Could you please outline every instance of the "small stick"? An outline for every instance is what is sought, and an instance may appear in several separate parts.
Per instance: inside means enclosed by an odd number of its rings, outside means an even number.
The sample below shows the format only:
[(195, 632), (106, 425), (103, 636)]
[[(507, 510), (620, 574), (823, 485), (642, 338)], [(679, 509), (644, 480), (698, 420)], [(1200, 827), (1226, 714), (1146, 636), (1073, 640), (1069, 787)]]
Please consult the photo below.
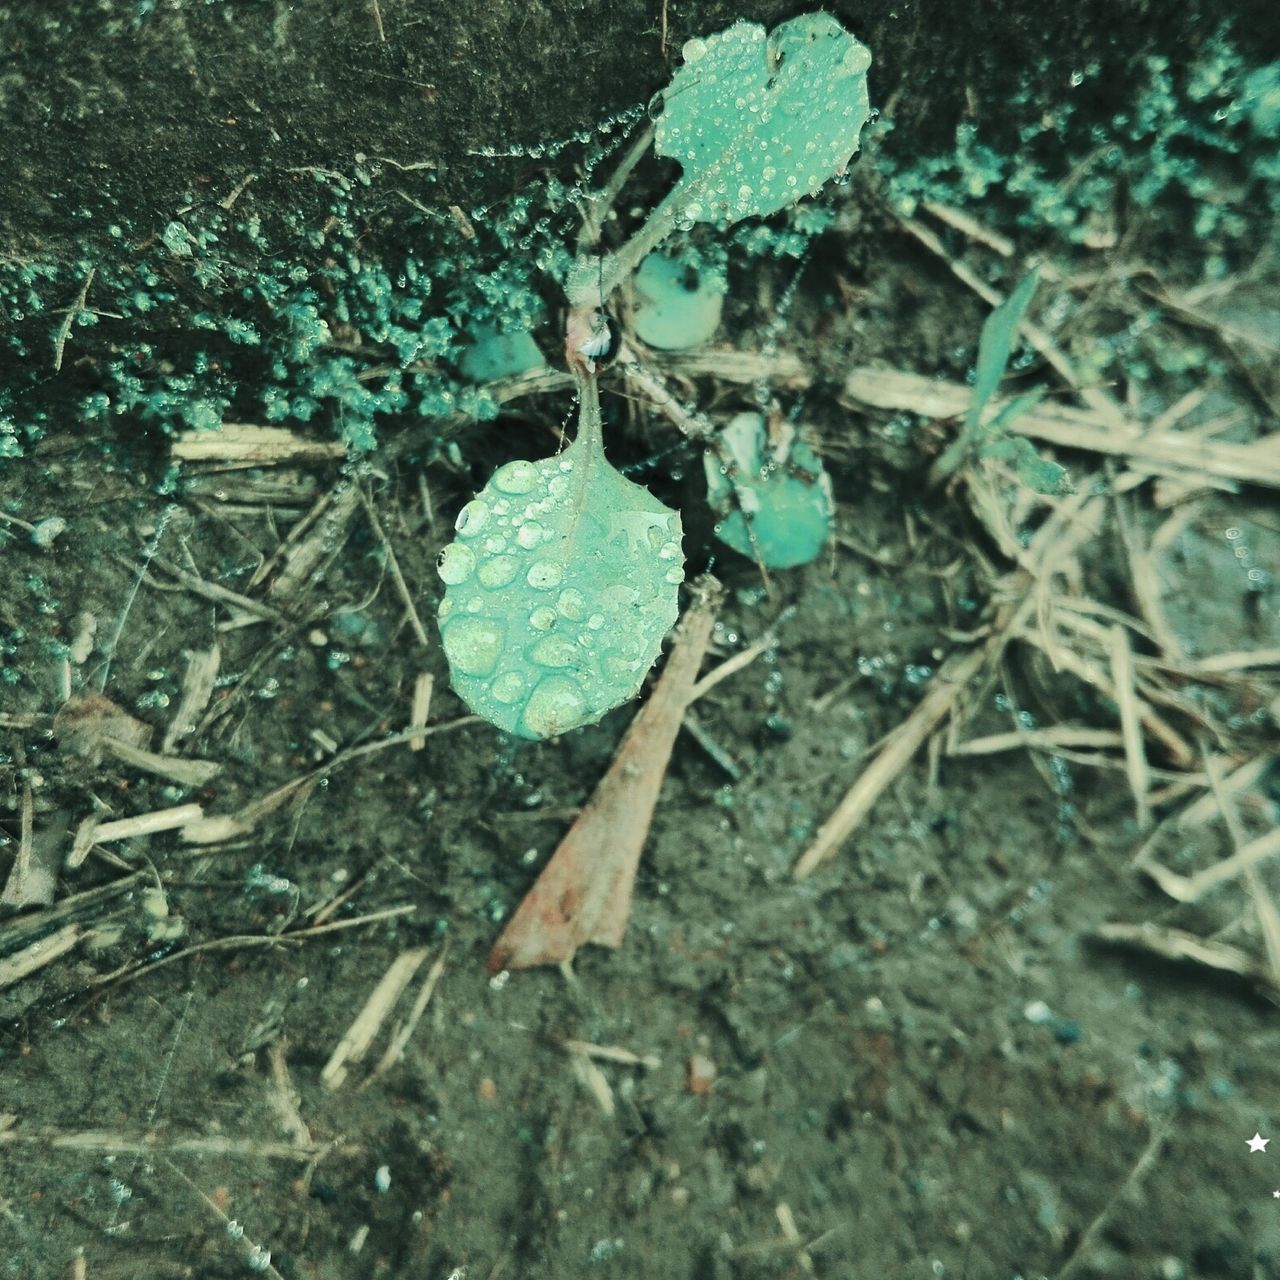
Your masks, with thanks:
[(421, 647), (430, 648), (430, 642), (416, 609), (413, 598), (399, 565), (394, 549), (383, 528), (372, 501), (362, 489), (360, 497), (372, 529), (383, 548), (392, 577), (415, 635)]
[(171, 457), (179, 461), (214, 464), (221, 463), (236, 467), (261, 467), (292, 463), (337, 461), (345, 457), (345, 446), (339, 441), (314, 440), (303, 437), (286, 428), (269, 427), (248, 423), (224, 422), (218, 431), (195, 430), (178, 433), (170, 448)]
[(210, 649), (193, 651), (189, 657), (183, 683), (181, 698), (164, 737), (161, 749), (163, 755), (170, 755), (179, 741), (193, 733), (212, 696), (221, 658), (220, 648), (215, 644)]
[(130, 743), (104, 736), (100, 741), (101, 748), (124, 764), (169, 780), (183, 787), (194, 788), (203, 786), (221, 771), (222, 765), (213, 761), (164, 755), (140, 748)]
[(63, 362), (64, 350), (77, 314), (84, 308), (89, 290), (96, 273), (96, 266), (89, 270), (77, 299), (67, 311), (56, 335), (54, 347), (54, 372), (60, 372)]
[[(409, 724), (410, 729), (424, 728), (427, 724), (432, 698), (435, 677), (429, 672), (420, 672), (415, 679)], [(409, 749), (416, 752), (423, 750), (426, 744), (426, 736), (420, 735), (409, 739)]]
[(420, 948), (402, 952), (386, 970), (359, 1013), (334, 1049), (320, 1076), (321, 1081), (330, 1092), (343, 1085), (348, 1073), (348, 1065), (360, 1061), (368, 1050), (394, 1005), (426, 957), (427, 948)]
[(1188, 877), (1174, 872), (1160, 864), (1145, 858), (1136, 864), (1153, 879), (1167, 895), (1181, 902), (1195, 902), (1209, 890), (1224, 882), (1232, 879), (1266, 859), (1280, 853), (1280, 827), (1276, 827), (1265, 834), (1243, 845), (1232, 855), (1208, 868)]
[(1170, 961), (1198, 964), (1218, 972), (1228, 973), (1254, 981), (1275, 993), (1274, 980), (1270, 972), (1245, 951), (1220, 942), (1208, 941), (1186, 931), (1158, 925), (1154, 923), (1107, 922), (1098, 927), (1093, 935), (1101, 941), (1144, 951)]
[[(0, 959), (0, 991), (15, 984), (73, 949), (84, 935), (81, 926), (75, 923), (69, 923), (53, 934), (34, 941), (15, 953)], [(0, 1131), (0, 1141), (4, 1140), (4, 1133)]]
[(1041, 730), (1019, 730), (975, 738), (950, 746), (946, 753), (950, 757), (983, 756), (1024, 748), (1054, 752), (1060, 749), (1087, 748), (1105, 749), (1123, 746), (1123, 736), (1114, 730), (1060, 725)]
[(1132, 656), (1126, 629), (1116, 623), (1110, 630), (1110, 653), (1112, 677), (1117, 693), (1129, 785), (1134, 798), (1139, 830), (1147, 830), (1151, 818), (1148, 797), (1150, 777), (1143, 741), (1138, 698), (1135, 691)]
[[(1262, 932), (1273, 982), (1280, 989), (1280, 916), (1254, 866), (1248, 866), (1243, 874)], [(1247, 844), (1247, 836), (1236, 805), (1224, 786), (1220, 761), (1206, 750), (1205, 755), (1205, 768), (1210, 778), (1213, 795), (1219, 806), (1222, 817), (1237, 852)]]
[(830, 858), (859, 826), (886, 789), (905, 767), (919, 748), (952, 709), (968, 684), (979, 672), (996, 646), (998, 634), (986, 643), (959, 655), (952, 655), (942, 666), (926, 695), (909, 716), (890, 737), (872, 762), (859, 776), (821, 828), (813, 841), (794, 867), (793, 873), (797, 879), (805, 878)]
[[(56, 888), (56, 870), (47, 864), (48, 858), (35, 859), (34, 854), (34, 809), (32, 789), (28, 778), (23, 776), (18, 850), (0, 897), (0, 904), (17, 908), (36, 906), (50, 906), (54, 900)], [(25, 769), (26, 760), (21, 741), (16, 741), (14, 754), (16, 762)]]
[(574, 1039), (563, 1040), (563, 1047), (569, 1052), (582, 1054), (588, 1057), (621, 1065), (640, 1067), (650, 1070), (658, 1069), (661, 1065), (661, 1059), (654, 1055), (641, 1055), (617, 1046), (607, 1046)]
[(1264, 753), (1241, 765), (1221, 780), (1220, 787), (1198, 799), (1181, 811), (1176, 820), (1178, 831), (1187, 832), (1205, 824), (1216, 817), (1220, 808), (1216, 791), (1229, 798), (1249, 792), (1265, 776), (1275, 761), (1275, 755)]
[(132, 1134), (104, 1130), (24, 1132), (17, 1128), (0, 1128), (0, 1146), (43, 1146), (49, 1149), (116, 1155), (189, 1155), (205, 1157), (225, 1157), (238, 1160), (258, 1159), (306, 1162), (332, 1154), (351, 1156), (363, 1154), (363, 1149), (357, 1145), (331, 1143), (304, 1145), (217, 1136), (165, 1139), (154, 1129)]
[(93, 845), (121, 840), (173, 830), (197, 821), (203, 817), (203, 809), (199, 804), (192, 803), (107, 822), (99, 822), (95, 816), (85, 819), (78, 831), (74, 847), (78, 852), (83, 837), (88, 839), (88, 845), (77, 859), (68, 858), (67, 866), (78, 865)]
[(448, 951), (447, 944), (431, 966), (420, 988), (407, 1020), (396, 1031), (378, 1063), (359, 1087), (358, 1092), (366, 1089), (402, 1059), (406, 1048), (437, 987), (443, 971)]

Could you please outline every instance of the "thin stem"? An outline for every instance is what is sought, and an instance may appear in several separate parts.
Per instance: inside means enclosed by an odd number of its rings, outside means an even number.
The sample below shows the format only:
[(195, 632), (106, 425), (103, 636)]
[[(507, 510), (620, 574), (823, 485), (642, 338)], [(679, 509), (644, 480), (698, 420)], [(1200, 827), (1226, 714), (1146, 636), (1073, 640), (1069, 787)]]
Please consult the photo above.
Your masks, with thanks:
[(595, 270), (577, 272), (579, 279), (571, 281), (567, 290), (571, 306), (603, 308), (614, 290), (637, 269), (642, 260), (676, 228), (676, 208), (678, 201), (687, 198), (687, 192), (682, 192), (682, 184), (678, 184), (652, 212), (633, 237), (615, 252), (600, 260)]

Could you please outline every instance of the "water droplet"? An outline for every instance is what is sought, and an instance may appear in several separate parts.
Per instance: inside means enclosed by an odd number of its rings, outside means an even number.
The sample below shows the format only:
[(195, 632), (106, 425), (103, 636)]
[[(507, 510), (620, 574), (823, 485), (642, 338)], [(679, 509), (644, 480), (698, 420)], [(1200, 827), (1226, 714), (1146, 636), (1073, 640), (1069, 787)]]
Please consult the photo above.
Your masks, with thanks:
[(496, 677), (490, 686), (490, 693), (496, 701), (508, 705), (517, 701), (523, 692), (525, 683), (523, 676), (516, 672), (510, 671)]
[(548, 482), (548, 491), (553, 499), (563, 499), (570, 491), (571, 483), (565, 475), (553, 475)]
[(515, 557), (508, 555), (499, 555), (485, 561), (480, 564), (477, 574), (478, 582), (487, 589), (493, 590), (507, 585), (514, 579), (518, 571), (519, 563)]
[(563, 576), (563, 571), (560, 565), (552, 561), (541, 561), (531, 566), (526, 576), (527, 583), (536, 589), (550, 589), (559, 585)]
[(529, 659), (539, 665), (549, 667), (563, 667), (572, 665), (580, 655), (578, 647), (574, 641), (565, 636), (552, 634), (544, 637), (535, 643), (528, 651)]
[(476, 616), (452, 619), (442, 630), (442, 644), (451, 667), (464, 675), (487, 676), (493, 671), (502, 652), (504, 636), (502, 626), (492, 619)]
[(476, 536), (483, 528), (490, 516), (490, 509), (486, 504), (478, 500), (471, 500), (460, 511), (455, 524), (455, 530), (460, 536), (469, 537)]
[(539, 737), (550, 737), (582, 724), (586, 709), (585, 697), (574, 681), (564, 676), (556, 675), (544, 678), (533, 691), (525, 708), (523, 719), (525, 730)]
[(441, 552), (437, 565), (438, 574), (444, 583), (451, 586), (461, 583), (471, 576), (475, 568), (475, 556), (468, 547), (455, 542), (445, 547)]
[(516, 539), (519, 545), (527, 549), (531, 549), (537, 546), (547, 538), (547, 531), (543, 526), (535, 521), (528, 521), (520, 528)]
[(664, 576), (666, 581), (674, 585), (680, 584), (684, 579), (684, 572), (682, 567), (674, 567), (668, 570)]
[(680, 550), (676, 543), (672, 542), (667, 542), (658, 552), (659, 558), (665, 560), (673, 560), (679, 556)]
[(681, 49), (685, 63), (694, 63), (701, 59), (707, 51), (707, 45), (705, 40), (696, 37), (687, 41)]
[(587, 620), (587, 626), (593, 630), (599, 630), (605, 624), (605, 618), (603, 614), (595, 613), (590, 616)]
[(530, 614), (529, 622), (532, 627), (538, 630), (545, 631), (549, 630), (555, 625), (558, 616), (555, 610), (547, 606), (539, 606)]
[(518, 460), (501, 467), (493, 474), (493, 489), (500, 489), (504, 493), (528, 493), (538, 482), (538, 468), (528, 462)]
[(581, 592), (573, 588), (566, 588), (560, 595), (557, 601), (557, 608), (560, 614), (573, 621), (581, 621), (586, 615), (586, 602)]

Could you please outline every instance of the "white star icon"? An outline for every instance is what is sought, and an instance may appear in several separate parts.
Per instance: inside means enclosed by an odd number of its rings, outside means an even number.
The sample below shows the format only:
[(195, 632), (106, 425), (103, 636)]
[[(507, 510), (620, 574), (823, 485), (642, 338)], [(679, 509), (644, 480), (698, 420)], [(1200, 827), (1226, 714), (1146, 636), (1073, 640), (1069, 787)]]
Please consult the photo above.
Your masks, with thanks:
[(1250, 1152), (1264, 1152), (1270, 1140), (1269, 1138), (1262, 1138), (1260, 1133), (1255, 1132), (1254, 1137), (1246, 1141)]
[(1273, 1198), (1280, 1199), (1280, 1190), (1274, 1190), (1273, 1193)]

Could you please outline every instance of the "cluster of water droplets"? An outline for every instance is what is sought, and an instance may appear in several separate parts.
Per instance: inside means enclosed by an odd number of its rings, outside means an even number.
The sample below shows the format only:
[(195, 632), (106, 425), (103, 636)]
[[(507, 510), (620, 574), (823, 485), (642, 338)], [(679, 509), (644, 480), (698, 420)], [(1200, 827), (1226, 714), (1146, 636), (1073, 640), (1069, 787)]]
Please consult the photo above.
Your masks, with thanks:
[[(591, 722), (636, 692), (674, 618), (674, 591), (684, 576), (678, 517), (611, 469), (591, 467), (582, 444), (559, 456), (535, 462), (516, 460), (498, 468), (486, 489), (463, 507), (456, 521), (457, 538), (442, 550), (437, 572), (447, 589), (437, 616), (455, 688), (472, 709), (504, 730), (529, 738), (545, 738)], [(624, 486), (649, 502), (633, 499), (601, 514), (583, 496), (588, 483), (598, 499), (601, 483)], [(656, 561), (661, 589), (671, 593), (671, 609), (645, 589)]]
[(784, 24), (768, 36), (759, 24), (740, 21), (713, 36), (688, 40), (683, 49), (684, 61), (665, 97), (655, 136), (656, 152), (679, 160), (685, 171), (672, 212), (677, 230), (689, 230), (698, 222), (733, 222), (749, 216), (764, 216), (791, 205), (804, 194), (815, 195), (827, 180), (846, 172), (869, 111), (865, 80), (871, 54), (827, 14), (811, 14)]

